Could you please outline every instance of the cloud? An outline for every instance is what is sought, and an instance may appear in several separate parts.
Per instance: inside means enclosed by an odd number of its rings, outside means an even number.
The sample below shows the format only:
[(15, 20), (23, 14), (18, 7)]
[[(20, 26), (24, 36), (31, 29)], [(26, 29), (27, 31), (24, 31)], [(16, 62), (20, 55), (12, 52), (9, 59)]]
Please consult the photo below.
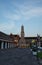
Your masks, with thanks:
[(12, 31), (15, 27), (15, 26), (14, 22), (9, 21), (7, 22), (0, 23), (0, 31), (2, 31), (8, 33)]
[(25, 19), (30, 19), (34, 17), (37, 17), (42, 15), (42, 8), (38, 7), (40, 8), (36, 7), (38, 8), (33, 8), (29, 10), (22, 10), (21, 12)]
[(20, 9), (15, 11), (17, 12), (13, 13), (10, 12), (9, 14), (9, 12), (4, 14), (4, 17), (13, 21), (13, 20), (16, 21), (14, 20), (18, 21), (24, 19), (28, 20), (29, 19), (34, 18), (32, 17), (37, 17), (42, 15), (42, 8), (40, 7), (29, 7), (31, 6), (27, 7), (28, 6), (24, 7), (26, 6), (19, 8)]
[[(21, 3), (18, 1), (18, 2), (17, 1), (13, 1), (11, 2), (11, 6), (9, 6), (10, 9), (8, 9), (3, 12), (3, 17), (9, 19), (13, 21), (14, 20), (15, 21), (16, 20), (17, 21), (25, 19), (24, 20), (28, 20), (34, 17), (37, 17), (42, 15), (42, 7), (39, 6), (39, 7), (38, 6), (35, 6), (37, 3), (41, 2), (37, 0), (36, 1), (33, 1), (33, 0), (32, 1), (29, 1), (28, 0), (23, 2), (23, 3), (22, 2)], [(34, 5), (35, 4), (35, 5)]]
[(3, 15), (3, 16), (8, 19), (13, 20), (19, 20), (20, 19), (20, 15), (13, 13), (9, 13), (9, 12)]
[[(27, 19), (27, 20), (33, 18), (33, 17), (37, 17), (42, 15), (42, 7), (39, 6), (36, 6), (37, 3), (40, 3), (41, 1), (38, 1), (38, 0), (37, 1), (32, 1), (33, 2), (29, 1), (29, 3), (31, 3), (31, 4), (28, 4), (27, 0), (27, 1), (21, 4), (19, 3), (19, 4), (17, 2), (13, 2), (14, 3), (13, 6), (15, 6), (17, 9), (16, 10), (20, 17), (20, 19)], [(33, 6), (32, 3), (34, 3)], [(35, 3), (36, 3), (36, 4)], [(34, 5), (35, 4), (35, 5)]]

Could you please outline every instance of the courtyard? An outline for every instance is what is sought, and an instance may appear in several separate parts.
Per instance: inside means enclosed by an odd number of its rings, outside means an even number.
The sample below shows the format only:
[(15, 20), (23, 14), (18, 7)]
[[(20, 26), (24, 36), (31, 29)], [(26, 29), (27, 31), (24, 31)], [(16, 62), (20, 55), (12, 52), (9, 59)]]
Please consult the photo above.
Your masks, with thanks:
[(33, 55), (29, 48), (13, 48), (11, 49), (0, 49), (0, 65), (39, 65), (37, 61), (35, 56), (33, 56)]

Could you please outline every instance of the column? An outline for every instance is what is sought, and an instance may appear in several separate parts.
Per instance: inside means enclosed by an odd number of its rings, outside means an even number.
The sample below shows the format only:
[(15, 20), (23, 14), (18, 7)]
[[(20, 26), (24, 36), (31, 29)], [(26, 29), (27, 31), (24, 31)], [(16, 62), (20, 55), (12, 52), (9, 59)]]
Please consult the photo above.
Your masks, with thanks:
[(12, 42), (11, 44), (11, 49), (12, 47)]
[(10, 42), (9, 44), (9, 49), (10, 47)]
[(12, 44), (12, 49), (14, 46), (12, 42)]
[(10, 49), (11, 47), (11, 42), (10, 44)]
[(5, 48), (7, 48), (7, 41), (5, 44)]
[(8, 44), (8, 49), (10, 46), (9, 47), (10, 43), (8, 43)]
[(14, 43), (13, 46), (14, 48)]
[(11, 49), (12, 47), (12, 42), (11, 44)]
[(13, 49), (14, 45), (12, 42), (12, 47)]
[(4, 42), (2, 42), (1, 45), (1, 49), (4, 49), (3, 44), (4, 46)]
[(13, 44), (13, 47), (15, 47), (15, 44)]
[(7, 43), (7, 49), (8, 47), (8, 41)]
[(11, 44), (11, 49), (12, 47), (12, 42)]
[(10, 44), (10, 49), (11, 47), (11, 42)]

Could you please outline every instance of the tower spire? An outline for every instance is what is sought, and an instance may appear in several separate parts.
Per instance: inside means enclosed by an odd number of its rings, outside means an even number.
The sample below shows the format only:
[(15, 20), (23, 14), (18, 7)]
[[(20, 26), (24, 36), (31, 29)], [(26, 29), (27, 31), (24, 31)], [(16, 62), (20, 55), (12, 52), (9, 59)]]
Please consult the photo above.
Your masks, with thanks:
[(21, 38), (19, 42), (19, 46), (22, 47), (22, 46), (26, 46), (26, 44), (24, 36), (24, 26), (22, 24), (21, 29)]
[(21, 29), (21, 38), (24, 38), (24, 26), (22, 24)]

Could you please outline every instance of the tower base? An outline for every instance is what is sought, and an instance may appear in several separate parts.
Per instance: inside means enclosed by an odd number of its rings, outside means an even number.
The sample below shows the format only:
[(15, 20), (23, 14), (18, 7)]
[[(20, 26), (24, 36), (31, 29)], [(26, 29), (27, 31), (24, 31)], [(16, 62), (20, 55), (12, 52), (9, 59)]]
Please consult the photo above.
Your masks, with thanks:
[(19, 44), (19, 48), (26, 48), (26, 44), (25, 39), (21, 40), (23, 39), (20, 39)]

